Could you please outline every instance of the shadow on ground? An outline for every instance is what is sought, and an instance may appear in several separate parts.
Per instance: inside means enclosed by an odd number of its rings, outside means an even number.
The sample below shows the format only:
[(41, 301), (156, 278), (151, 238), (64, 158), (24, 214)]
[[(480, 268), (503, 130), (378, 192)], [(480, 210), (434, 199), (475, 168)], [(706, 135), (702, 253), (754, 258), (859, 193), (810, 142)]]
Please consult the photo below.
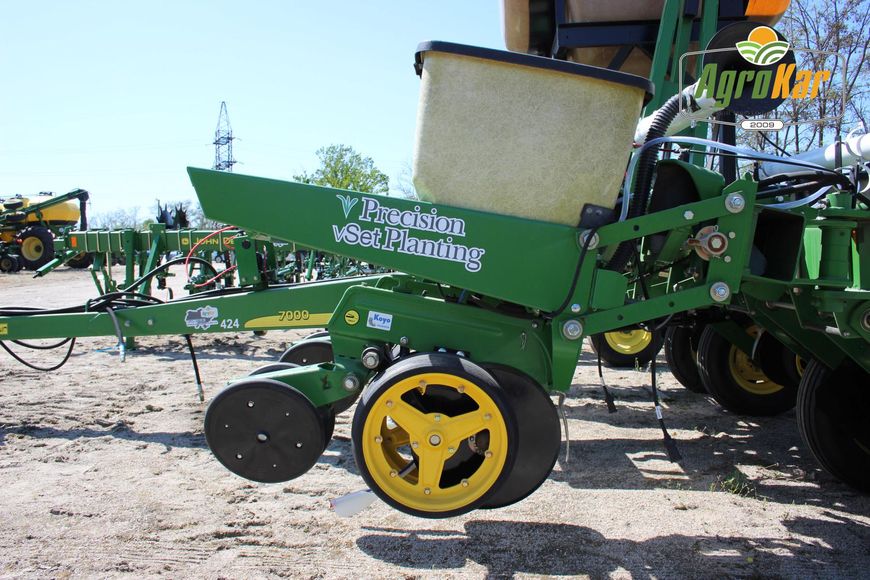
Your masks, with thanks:
[[(833, 568), (845, 577), (866, 575), (866, 569), (854, 557), (855, 549), (867, 553), (868, 526), (826, 513), (825, 521), (797, 518), (783, 523), (791, 531), (806, 537), (799, 539), (737, 538), (697, 535), (667, 535), (644, 541), (606, 538), (591, 528), (567, 524), (528, 522), (471, 520), (464, 524), (464, 532), (369, 527), (357, 541), (358, 547), (369, 556), (388, 563), (433, 572), (449, 572), (464, 568), (469, 560), (486, 567), (488, 577), (509, 577), (519, 573), (538, 575), (588, 575), (592, 577), (604, 577), (615, 572), (628, 573), (635, 578), (652, 576), (677, 577), (766, 576), (801, 577), (811, 576), (826, 577)], [(855, 530), (846, 544), (836, 534), (843, 525)]]

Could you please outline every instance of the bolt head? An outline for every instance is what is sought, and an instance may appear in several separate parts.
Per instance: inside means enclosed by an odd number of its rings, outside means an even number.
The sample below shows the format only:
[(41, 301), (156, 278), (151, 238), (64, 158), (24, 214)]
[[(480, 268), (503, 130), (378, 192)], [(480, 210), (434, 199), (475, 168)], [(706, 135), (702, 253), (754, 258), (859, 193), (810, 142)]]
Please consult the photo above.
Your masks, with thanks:
[(483, 419), (486, 421), (488, 421), (492, 419), (492, 415), (489, 413), (487, 413), (483, 415)]
[(343, 388), (348, 391), (354, 391), (358, 389), (360, 385), (359, 379), (353, 374), (348, 374), (343, 378), (342, 383)]
[(429, 440), (430, 445), (437, 446), (442, 442), (441, 436), (437, 434), (434, 434), (430, 435)]
[(415, 449), (419, 447), (419, 443), (417, 441), (413, 441), (412, 443), (411, 441), (411, 447)]
[(485, 457), (488, 458), (492, 458), (493, 456), (493, 455), (492, 451), (488, 450), (485, 453)]
[(468, 487), (469, 483), (467, 479), (462, 479), (461, 481), (461, 485), (464, 487)]
[(398, 476), (398, 472), (394, 470), (393, 470), (391, 471), (390, 472), (390, 477), (396, 477)]
[(424, 490), (424, 494), (426, 495), (430, 495), (431, 493), (431, 489), (429, 488), (425, 488)]
[(564, 337), (570, 340), (577, 340), (582, 336), (583, 332), (583, 326), (579, 321), (575, 320), (568, 320), (563, 324), (562, 331)]
[(383, 437), (379, 435), (374, 438), (375, 442), (379, 444), (383, 442)]
[(393, 406), (393, 401), (391, 400), (387, 400), (385, 404), (386, 407), (388, 408), (392, 408)]
[(694, 217), (694, 212), (690, 210), (686, 210), (683, 215), (684, 219), (688, 220), (692, 220)]
[(737, 213), (741, 212), (744, 208), (746, 204), (745, 200), (742, 195), (736, 193), (732, 193), (727, 196), (725, 202), (726, 208), (729, 212), (733, 213)]
[(449, 447), (448, 449), (448, 453), (450, 454), (454, 454), (455, 452), (455, 448), (453, 447)]
[(435, 414), (434, 416), (434, 420), (435, 422), (439, 422), (441, 419), (441, 415), (439, 414)]
[(409, 343), (409, 338), (404, 336), (400, 338), (400, 342), (399, 340), (401, 346), (407, 346)]
[(581, 307), (580, 305), (576, 303), (571, 305), (571, 312), (576, 314), (580, 312), (581, 311)]
[(730, 296), (731, 292), (729, 287), (726, 283), (722, 282), (716, 282), (711, 286), (710, 290), (710, 294), (713, 300), (717, 302), (723, 302), (727, 300)]

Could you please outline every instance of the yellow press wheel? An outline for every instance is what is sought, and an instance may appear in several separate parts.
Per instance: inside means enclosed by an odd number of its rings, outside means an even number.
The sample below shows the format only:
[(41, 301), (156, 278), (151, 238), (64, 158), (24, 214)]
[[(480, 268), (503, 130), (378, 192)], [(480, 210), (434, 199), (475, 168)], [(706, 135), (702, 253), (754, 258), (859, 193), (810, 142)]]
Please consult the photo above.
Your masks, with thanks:
[[(797, 383), (783, 379), (782, 383), (775, 381), (764, 371), (764, 367), (779, 370), (779, 364), (783, 347), (779, 345), (776, 351), (776, 361), (771, 360), (758, 364), (751, 357), (718, 333), (712, 326), (708, 326), (701, 334), (698, 347), (698, 367), (703, 385), (709, 394), (725, 409), (738, 414), (758, 416), (776, 415), (792, 408), (795, 403), (797, 392)], [(749, 325), (744, 329), (751, 337), (756, 337), (760, 331), (757, 326)], [(763, 357), (768, 356), (764, 353), (756, 353)], [(780, 373), (774, 373), (779, 377)]]
[(517, 434), (516, 419), (505, 394), (492, 375), (468, 360), (450, 354), (429, 353), (414, 355), (398, 362), (374, 380), (362, 395), (353, 420), (352, 435), (356, 463), (368, 485), (384, 501), (395, 508), (411, 515), (434, 518), (455, 516), (482, 506), (501, 486), (513, 467)]
[(590, 338), (591, 345), (605, 363), (612, 367), (621, 368), (632, 368), (636, 366), (646, 366), (662, 347), (663, 339), (660, 333), (654, 333), (638, 327), (634, 327), (593, 335)]

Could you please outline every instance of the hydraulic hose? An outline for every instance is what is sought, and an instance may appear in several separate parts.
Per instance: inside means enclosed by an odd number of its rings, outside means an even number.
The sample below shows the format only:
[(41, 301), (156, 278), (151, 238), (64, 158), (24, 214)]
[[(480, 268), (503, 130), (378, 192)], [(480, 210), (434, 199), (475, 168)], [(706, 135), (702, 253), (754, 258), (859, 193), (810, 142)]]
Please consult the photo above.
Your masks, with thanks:
[[(623, 203), (629, 203), (628, 210), (626, 216), (629, 219), (643, 215), (646, 211), (658, 153), (655, 148), (648, 148), (642, 152), (637, 164), (636, 178), (634, 192), (630, 200), (623, 199)], [(668, 128), (680, 111), (680, 105), (683, 94), (679, 93), (670, 98), (655, 114), (645, 139), (645, 143), (665, 136)], [(605, 267), (610, 270), (620, 271), (624, 269), (634, 252), (635, 241), (629, 240), (619, 244), (614, 254)]]

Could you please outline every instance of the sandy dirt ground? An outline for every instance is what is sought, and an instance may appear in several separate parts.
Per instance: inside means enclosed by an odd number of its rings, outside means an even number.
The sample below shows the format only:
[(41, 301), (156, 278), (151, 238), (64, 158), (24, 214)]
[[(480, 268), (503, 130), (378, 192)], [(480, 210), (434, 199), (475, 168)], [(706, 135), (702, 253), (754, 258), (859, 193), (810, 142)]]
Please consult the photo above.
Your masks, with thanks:
[[(177, 578), (356, 577), (414, 578), (563, 576), (636, 578), (777, 577), (857, 578), (870, 576), (870, 501), (819, 470), (800, 439), (792, 413), (762, 420), (726, 414), (705, 398), (685, 391), (660, 364), (666, 420), (685, 458), (680, 465), (668, 463), (647, 388), (649, 376), (643, 372), (610, 370), (605, 373), (617, 399), (618, 413), (607, 413), (591, 354), (584, 350), (567, 403), (571, 461), (565, 462), (565, 447), (551, 476), (535, 494), (515, 506), (444, 520), (416, 519), (377, 503), (351, 519), (341, 519), (329, 510), (329, 499), (364, 488), (351, 454), (349, 411), (338, 417), (334, 440), (310, 473), (284, 484), (256, 484), (230, 474), (209, 454), (202, 431), (205, 406), (197, 401), (189, 360), (181, 337), (141, 338), (141, 347), (120, 364), (112, 338), (81, 339), (67, 366), (51, 374), (28, 370), (0, 351), (0, 578), (167, 577)], [(271, 332), (263, 338), (241, 333), (195, 338), (209, 400), (228, 381), (276, 358), (300, 332)], [(0, 305), (52, 306), (77, 304), (96, 294), (86, 273), (62, 269), (38, 281), (24, 273), (0, 276)], [(24, 354), (44, 364), (57, 360), (58, 352)]]

